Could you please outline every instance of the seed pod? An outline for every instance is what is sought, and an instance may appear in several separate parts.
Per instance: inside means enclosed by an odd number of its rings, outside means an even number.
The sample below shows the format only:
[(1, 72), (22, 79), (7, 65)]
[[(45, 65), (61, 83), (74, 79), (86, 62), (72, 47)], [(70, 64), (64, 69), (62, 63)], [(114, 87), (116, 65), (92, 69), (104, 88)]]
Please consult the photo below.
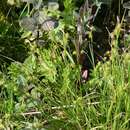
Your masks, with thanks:
[(58, 21), (52, 19), (48, 19), (46, 20), (42, 23), (41, 28), (45, 31), (49, 31), (55, 29), (58, 25)]

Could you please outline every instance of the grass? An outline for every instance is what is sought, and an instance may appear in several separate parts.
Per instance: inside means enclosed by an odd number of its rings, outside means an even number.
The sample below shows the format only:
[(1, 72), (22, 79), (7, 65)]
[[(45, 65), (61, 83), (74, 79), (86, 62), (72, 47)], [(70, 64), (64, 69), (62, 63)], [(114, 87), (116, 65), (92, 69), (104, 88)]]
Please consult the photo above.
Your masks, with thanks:
[[(110, 35), (110, 42), (111, 48), (109, 58), (107, 59), (104, 57), (103, 61), (98, 62), (91, 71), (88, 81), (85, 83), (81, 83), (81, 65), (75, 64), (75, 52), (70, 49), (71, 40), (69, 40), (69, 34), (73, 33), (75, 27), (71, 28), (67, 23), (67, 28), (73, 29), (69, 32), (64, 31), (64, 20), (59, 22), (63, 23), (61, 24), (57, 30), (48, 33), (48, 40), (47, 44), (43, 47), (38, 47), (35, 42), (30, 44), (27, 58), (21, 62), (14, 60), (7, 68), (0, 72), (0, 130), (129, 130), (130, 128), (130, 58), (130, 54), (127, 41), (126, 42), (127, 46), (126, 51), (123, 51), (120, 55), (120, 50), (119, 45), (120, 41), (119, 37), (121, 36), (122, 30), (122, 23), (118, 22), (114, 29)], [(72, 5), (74, 9), (73, 3), (67, 6), (67, 0), (65, 0), (67, 8)], [(92, 60), (94, 63), (94, 59), (92, 56)], [(68, 15), (64, 13), (65, 17)], [(73, 21), (69, 20), (74, 24)], [(90, 53), (93, 55), (93, 52)]]
[[(107, 130), (128, 130), (130, 127), (130, 93), (129, 88), (130, 80), (130, 65), (129, 58), (130, 60), (129, 52), (119, 55), (118, 50), (118, 46), (112, 48), (111, 53), (110, 60), (103, 62), (105, 63), (99, 62), (91, 73), (91, 79), (84, 84), (78, 84), (77, 82), (80, 74), (79, 67), (69, 61), (65, 58), (64, 62), (61, 58), (61, 55), (59, 55), (59, 49), (53, 52), (54, 45), (49, 50), (47, 49), (36, 50), (26, 59), (24, 63), (13, 63), (8, 67), (9, 71), (7, 75), (1, 73), (0, 79), (1, 91), (0, 95), (1, 99), (0, 104), (1, 118), (1, 122), (0, 129), (27, 129), (34, 130), (38, 129), (55, 130), (59, 129), (68, 130), (72, 129), (83, 130), (93, 130), (98, 129)], [(112, 42), (117, 43), (119, 39), (113, 39)], [(37, 56), (34, 55), (37, 51)]]

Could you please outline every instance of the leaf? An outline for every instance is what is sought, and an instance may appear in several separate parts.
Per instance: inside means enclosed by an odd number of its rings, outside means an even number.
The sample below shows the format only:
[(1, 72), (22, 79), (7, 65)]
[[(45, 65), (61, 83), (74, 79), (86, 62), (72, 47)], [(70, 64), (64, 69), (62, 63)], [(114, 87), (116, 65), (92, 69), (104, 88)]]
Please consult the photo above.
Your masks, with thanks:
[(36, 58), (34, 54), (30, 55), (25, 61), (24, 64), (25, 68), (24, 69), (26, 73), (32, 74), (36, 68)]
[(40, 63), (38, 69), (39, 73), (43, 74), (41, 75), (46, 77), (45, 78), (45, 79), (53, 83), (56, 81), (56, 77), (57, 73), (56, 66), (54, 62), (54, 60), (53, 62), (51, 58), (52, 52), (51, 50), (43, 50), (43, 52), (41, 56), (43, 56), (39, 59)]
[(17, 79), (17, 84), (20, 86), (24, 86), (28, 83), (27, 82), (24, 76), (23, 75), (19, 75)]
[(123, 5), (123, 8), (128, 9), (130, 9), (130, 1), (127, 1), (129, 2), (125, 2)]
[(59, 5), (58, 2), (48, 2), (48, 9), (50, 10), (54, 10), (54, 11), (59, 9)]
[(13, 0), (8, 0), (7, 3), (11, 5), (15, 5), (15, 1)]
[(31, 33), (30, 31), (26, 31), (22, 34), (21, 38), (23, 39), (28, 37), (32, 34)]
[(41, 24), (47, 19), (47, 15), (46, 17), (45, 14), (42, 12), (44, 11), (36, 11), (33, 16), (33, 18), (36, 22), (37, 24)]
[(19, 22), (20, 26), (27, 31), (34, 31), (36, 28), (37, 23), (36, 22), (34, 18), (26, 17), (22, 18)]

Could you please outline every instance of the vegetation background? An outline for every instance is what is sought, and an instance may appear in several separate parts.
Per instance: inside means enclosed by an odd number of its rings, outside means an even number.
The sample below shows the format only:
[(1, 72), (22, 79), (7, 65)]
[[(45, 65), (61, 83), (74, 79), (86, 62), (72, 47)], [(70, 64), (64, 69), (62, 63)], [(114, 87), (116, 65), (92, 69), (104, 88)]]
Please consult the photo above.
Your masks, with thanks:
[(0, 130), (130, 130), (130, 43), (130, 37), (129, 33), (130, 17), (129, 13), (130, 5), (130, 0), (1, 0), (0, 3)]

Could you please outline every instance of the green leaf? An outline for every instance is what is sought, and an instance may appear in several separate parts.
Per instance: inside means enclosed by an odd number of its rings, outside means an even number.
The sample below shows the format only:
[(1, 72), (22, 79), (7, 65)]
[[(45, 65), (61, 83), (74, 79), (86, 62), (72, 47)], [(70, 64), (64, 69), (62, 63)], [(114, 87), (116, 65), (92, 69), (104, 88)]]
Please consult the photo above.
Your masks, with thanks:
[(26, 79), (23, 75), (19, 75), (17, 79), (17, 82), (18, 86), (25, 86), (27, 84), (27, 80)]
[(34, 54), (31, 55), (26, 59), (24, 63), (24, 67), (25, 73), (27, 73), (28, 75), (28, 73), (31, 74), (33, 73), (36, 68), (36, 58)]

